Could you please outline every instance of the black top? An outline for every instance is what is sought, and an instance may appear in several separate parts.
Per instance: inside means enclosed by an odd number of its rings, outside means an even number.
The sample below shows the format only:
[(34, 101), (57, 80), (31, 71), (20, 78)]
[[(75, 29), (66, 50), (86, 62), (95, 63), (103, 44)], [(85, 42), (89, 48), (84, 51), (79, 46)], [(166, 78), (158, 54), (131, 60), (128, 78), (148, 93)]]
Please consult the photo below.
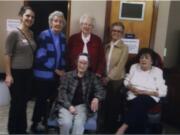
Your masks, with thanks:
[(72, 105), (76, 106), (74, 105), (77, 105), (85, 103), (83, 102), (83, 98), (82, 85), (82, 78), (78, 78), (80, 77), (76, 78), (78, 79), (78, 84), (76, 89), (75, 92), (72, 102)]

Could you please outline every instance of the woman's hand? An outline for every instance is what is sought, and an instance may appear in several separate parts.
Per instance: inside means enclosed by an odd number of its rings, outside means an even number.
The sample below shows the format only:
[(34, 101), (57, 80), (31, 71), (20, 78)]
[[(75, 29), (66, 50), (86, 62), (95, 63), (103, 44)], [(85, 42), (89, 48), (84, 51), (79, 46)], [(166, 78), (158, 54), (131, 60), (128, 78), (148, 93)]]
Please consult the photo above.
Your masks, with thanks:
[(158, 97), (159, 95), (157, 91), (153, 91), (141, 90), (134, 87), (132, 87), (128, 89), (136, 95), (141, 95), (154, 96)]
[(143, 90), (142, 94), (150, 96), (154, 96), (159, 97), (159, 95), (157, 91), (145, 91)]
[(142, 91), (136, 88), (133, 88), (132, 92), (136, 95), (142, 95)]
[(5, 82), (8, 87), (10, 87), (14, 81), (12, 75), (6, 75)]
[(131, 86), (128, 87), (128, 88), (133, 94), (138, 95), (146, 95), (147, 94), (146, 91), (142, 90), (139, 89)]
[(65, 75), (65, 74), (64, 70), (60, 70), (56, 69), (55, 72), (59, 77), (61, 77)]
[(104, 85), (106, 86), (110, 80), (108, 77), (104, 77), (102, 80)]

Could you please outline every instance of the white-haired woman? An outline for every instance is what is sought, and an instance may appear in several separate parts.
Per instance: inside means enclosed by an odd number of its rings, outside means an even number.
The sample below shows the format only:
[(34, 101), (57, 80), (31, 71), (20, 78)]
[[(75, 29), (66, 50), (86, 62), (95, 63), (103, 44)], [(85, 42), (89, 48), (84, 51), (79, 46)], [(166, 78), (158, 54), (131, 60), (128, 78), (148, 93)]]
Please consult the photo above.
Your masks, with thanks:
[(49, 103), (51, 104), (55, 98), (55, 96), (57, 93), (57, 89), (59, 77), (63, 76), (65, 72), (65, 68), (66, 64), (65, 59), (66, 45), (66, 41), (65, 36), (62, 31), (66, 23), (63, 12), (58, 11), (53, 11), (49, 16), (49, 29), (45, 30), (41, 32), (38, 38), (38, 44), (39, 46), (36, 53), (35, 62), (34, 74), (35, 78), (37, 95), (34, 111), (32, 119), (33, 123), (31, 127), (31, 131), (36, 132), (40, 130), (36, 128), (41, 126), (41, 130), (45, 130), (46, 128), (46, 124), (48, 113), (47, 106), (48, 108)]
[(68, 62), (69, 70), (72, 70), (76, 68), (76, 60), (79, 54), (82, 53), (86, 53), (89, 55), (91, 62), (89, 66), (90, 70), (95, 73), (96, 73), (97, 76), (101, 77), (105, 69), (105, 58), (104, 49), (100, 38), (96, 35), (92, 34), (92, 30), (94, 26), (95, 22), (95, 19), (92, 17), (86, 14), (85, 14), (81, 16), (80, 21), (80, 27), (81, 31), (71, 36), (68, 42)]

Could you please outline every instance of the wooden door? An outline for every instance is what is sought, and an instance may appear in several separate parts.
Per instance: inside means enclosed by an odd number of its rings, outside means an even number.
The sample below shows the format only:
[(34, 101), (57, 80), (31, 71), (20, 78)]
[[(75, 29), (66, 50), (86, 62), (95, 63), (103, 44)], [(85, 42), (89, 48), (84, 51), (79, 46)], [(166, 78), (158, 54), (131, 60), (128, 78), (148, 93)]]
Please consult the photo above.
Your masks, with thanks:
[(157, 16), (157, 6), (155, 5), (156, 3), (155, 1), (137, 0), (133, 0), (133, 2), (144, 2), (145, 4), (144, 17), (143, 21), (129, 20), (125, 20), (119, 19), (120, 3), (122, 1), (113, 0), (108, 2), (107, 3), (107, 15), (106, 20), (107, 20), (106, 24), (105, 33), (104, 39), (105, 37), (105, 42), (109, 40), (108, 39), (110, 36), (109, 28), (113, 22), (120, 21), (124, 23), (125, 27), (125, 33), (131, 33), (135, 34), (135, 37), (139, 39), (140, 39), (140, 48), (149, 47), (153, 47), (153, 40), (155, 32), (155, 27)]

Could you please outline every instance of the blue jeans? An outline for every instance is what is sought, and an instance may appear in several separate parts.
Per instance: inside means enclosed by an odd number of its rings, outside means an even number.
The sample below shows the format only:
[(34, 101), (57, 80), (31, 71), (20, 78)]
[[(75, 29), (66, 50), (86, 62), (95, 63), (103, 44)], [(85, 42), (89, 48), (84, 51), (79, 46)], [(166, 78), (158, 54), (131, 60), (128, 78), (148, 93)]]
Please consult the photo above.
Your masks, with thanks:
[(76, 106), (75, 107), (77, 111), (77, 114), (75, 115), (71, 114), (66, 108), (61, 108), (59, 112), (59, 117), (58, 121), (60, 126), (60, 134), (65, 135), (66, 135), (70, 134), (70, 131), (72, 131), (71, 134), (75, 135), (82, 135), (84, 132), (84, 126), (87, 119), (87, 108), (85, 104), (81, 104)]

